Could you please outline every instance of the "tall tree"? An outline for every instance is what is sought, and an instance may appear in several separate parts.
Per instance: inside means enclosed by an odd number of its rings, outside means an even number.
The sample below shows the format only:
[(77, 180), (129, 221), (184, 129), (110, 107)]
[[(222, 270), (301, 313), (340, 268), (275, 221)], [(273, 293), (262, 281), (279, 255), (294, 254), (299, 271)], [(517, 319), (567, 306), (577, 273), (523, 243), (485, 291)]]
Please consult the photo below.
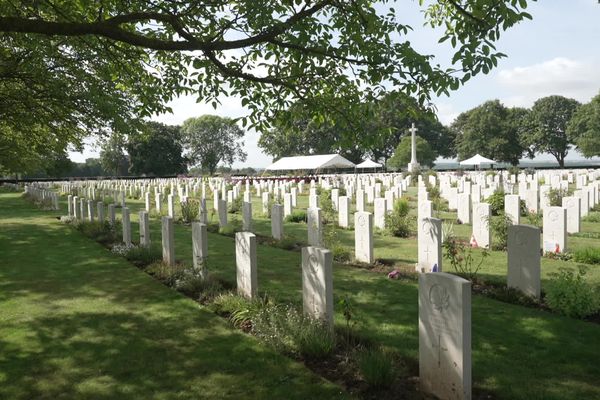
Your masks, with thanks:
[(561, 167), (564, 167), (564, 161), (570, 147), (571, 143), (567, 135), (567, 126), (572, 117), (580, 105), (576, 100), (567, 98), (562, 96), (549, 96), (537, 100), (534, 104), (528, 117), (528, 127), (530, 129), (526, 135), (525, 143), (528, 145), (530, 154), (540, 152), (549, 153), (553, 155)]
[[(398, 20), (395, 9), (377, 10), (370, 0), (341, 1), (319, 0), (311, 2), (268, 2), (255, 0), (196, 2), (163, 0), (149, 1), (22, 1), (17, 8), (12, 1), (0, 1), (0, 32), (5, 32), (7, 38), (31, 40), (27, 48), (33, 49), (40, 36), (48, 37), (57, 49), (86, 49), (80, 60), (83, 67), (97, 59), (110, 65), (101, 79), (116, 83), (118, 89), (131, 90), (140, 99), (145, 113), (156, 107), (156, 99), (165, 100), (194, 91), (202, 101), (217, 103), (219, 95), (239, 96), (252, 112), (250, 122), (265, 125), (274, 111), (287, 108), (298, 99), (329, 98), (325, 103), (308, 102), (319, 112), (325, 106), (348, 110), (380, 95), (388, 84), (407, 94), (413, 94), (424, 105), (432, 94), (448, 93), (480, 72), (488, 73), (504, 55), (493, 47), (503, 31), (531, 16), (522, 10), (527, 6), (526, 0), (435, 0), (423, 6), (425, 22), (433, 28), (441, 28), (441, 40), (448, 40), (455, 50), (449, 68), (444, 69), (429, 56), (418, 53), (406, 36), (411, 27)], [(51, 48), (39, 54), (45, 58)], [(89, 76), (80, 85), (86, 87)]]
[(129, 164), (127, 155), (125, 153), (125, 149), (126, 143), (123, 135), (114, 132), (107, 138), (101, 142), (100, 161), (102, 166), (105, 171), (116, 176), (123, 176), (127, 174)]
[[(407, 167), (407, 164), (411, 161), (412, 141), (410, 136), (406, 136), (401, 139), (392, 157), (387, 162), (388, 167), (395, 170), (399, 170)], [(420, 164), (428, 167), (432, 167), (437, 156), (436, 152), (432, 148), (427, 141), (419, 136), (416, 136), (416, 147), (417, 159)]]
[(577, 146), (577, 148), (585, 157), (600, 156), (600, 94), (593, 98), (590, 102), (583, 105), (575, 112), (570, 121), (567, 128), (567, 133), (569, 140)]
[(142, 130), (134, 134), (129, 135), (126, 147), (129, 155), (130, 168), (130, 172), (134, 174), (148, 174), (157, 176), (164, 175), (178, 174), (186, 171), (186, 160), (183, 156), (183, 148), (182, 143), (181, 130), (179, 126), (171, 126), (156, 122), (147, 122)]
[(205, 115), (200, 117), (187, 119), (183, 124), (182, 131), (190, 160), (194, 165), (199, 164), (212, 175), (215, 171), (219, 162), (230, 165), (236, 160), (245, 161), (246, 154), (242, 147), (240, 140), (244, 138), (244, 132), (233, 119), (210, 115)]
[(493, 100), (460, 114), (452, 124), (451, 129), (455, 132), (458, 155), (459, 159), (466, 159), (478, 153), (485, 157), (503, 162), (507, 162), (516, 165), (526, 149), (521, 142), (520, 122), (525, 111), (521, 109), (512, 110), (507, 108), (497, 100)]

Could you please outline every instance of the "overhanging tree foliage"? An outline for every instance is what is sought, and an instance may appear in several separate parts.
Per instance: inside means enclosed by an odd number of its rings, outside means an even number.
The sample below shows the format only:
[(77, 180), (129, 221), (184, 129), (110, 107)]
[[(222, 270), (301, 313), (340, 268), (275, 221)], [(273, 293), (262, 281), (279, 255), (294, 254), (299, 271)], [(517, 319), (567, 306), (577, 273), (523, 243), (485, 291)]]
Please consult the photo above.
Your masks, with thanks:
[[(294, 101), (320, 99), (308, 103), (317, 111), (330, 108), (351, 116), (352, 108), (367, 100), (380, 97), (386, 83), (426, 104), (432, 94), (447, 93), (480, 72), (488, 73), (504, 55), (494, 47), (502, 31), (530, 16), (522, 10), (527, 6), (526, 0), (436, 0), (425, 6), (425, 21), (434, 28), (442, 27), (441, 41), (449, 41), (455, 50), (448, 68), (437, 65), (431, 56), (418, 53), (404, 36), (412, 28), (400, 21), (394, 8), (385, 9), (385, 0), (377, 8), (369, 0), (341, 1), (334, 0), (269, 2), (253, 0), (238, 1), (186, 2), (167, 0), (147, 1), (135, 0), (127, 2), (90, 0), (23, 2), (15, 6), (13, 1), (1, 0), (0, 5), (0, 32), (6, 32), (5, 38), (28, 40), (30, 49), (41, 35), (62, 43), (65, 49), (85, 49), (86, 53), (82, 61), (103, 60), (110, 66), (104, 79), (117, 83), (124, 90), (130, 90), (142, 100), (142, 109), (146, 113), (157, 109), (156, 99), (165, 100), (181, 94), (195, 92), (202, 101), (217, 103), (219, 95), (239, 96), (251, 112), (250, 123), (263, 126), (274, 111), (288, 108)], [(47, 49), (39, 54), (44, 57), (53, 49)]]
[(600, 156), (600, 95), (596, 95), (589, 103), (583, 105), (575, 112), (568, 125), (567, 132), (570, 141), (573, 142), (585, 157)]

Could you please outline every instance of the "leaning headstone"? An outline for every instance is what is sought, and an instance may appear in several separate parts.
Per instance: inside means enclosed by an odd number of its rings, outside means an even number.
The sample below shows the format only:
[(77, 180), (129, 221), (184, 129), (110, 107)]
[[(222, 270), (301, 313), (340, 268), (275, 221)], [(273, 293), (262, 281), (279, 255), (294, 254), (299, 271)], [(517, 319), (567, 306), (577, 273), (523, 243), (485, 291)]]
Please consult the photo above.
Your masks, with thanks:
[(140, 246), (146, 247), (150, 247), (150, 238), (149, 219), (149, 215), (148, 211), (143, 210), (139, 212), (139, 228), (140, 242)]
[(243, 230), (246, 231), (251, 231), (252, 229), (252, 203), (250, 202), (243, 202), (242, 206), (243, 222)]
[(308, 242), (309, 246), (322, 246), (322, 231), (321, 212), (321, 208), (307, 208), (307, 222), (308, 238)]
[(567, 219), (567, 233), (578, 233), (580, 230), (581, 208), (581, 201), (579, 197), (573, 196), (563, 197), (562, 202), (562, 206), (566, 209)]
[(505, 206), (504, 208), (505, 214), (511, 221), (513, 225), (520, 225), (520, 199), (519, 195), (505, 195)]
[(443, 273), (420, 274), (419, 279), (419, 373), (421, 390), (426, 393), (431, 394), (442, 400), (471, 400), (471, 285), (469, 281), (455, 275)]
[(338, 224), (340, 227), (347, 228), (349, 227), (350, 215), (350, 201), (349, 197), (345, 196), (340, 196), (338, 200)]
[(417, 272), (438, 272), (442, 271), (442, 222), (440, 219), (432, 218), (424, 218), (419, 221), (417, 236), (418, 234), (418, 260), (416, 268)]
[(559, 253), (565, 252), (567, 249), (566, 237), (567, 239), (566, 223), (567, 225), (566, 218), (567, 218), (566, 209), (559, 207), (545, 207), (543, 214), (543, 247), (544, 251)]
[(255, 298), (257, 295), (257, 288), (258, 284), (257, 279), (257, 264), (256, 241), (256, 236), (249, 232), (237, 232), (235, 236), (236, 254), (237, 286), (238, 294), (247, 298)]
[(541, 260), (540, 249), (540, 230), (536, 227), (525, 225), (513, 225), (508, 227), (508, 266), (507, 283), (508, 287), (513, 287), (532, 297), (539, 298), (541, 289), (540, 276), (540, 264)]
[(130, 215), (129, 208), (127, 207), (123, 207), (122, 210), (122, 231), (123, 241), (126, 245), (130, 245), (131, 243), (131, 230)]
[(196, 222), (192, 222), (192, 233), (193, 255), (193, 266), (205, 280), (208, 276), (208, 270), (206, 264), (207, 256), (208, 258), (207, 228), (206, 224)]
[(489, 203), (478, 203), (474, 206), (473, 215), (473, 219), (472, 232), (475, 239), (478, 247), (489, 248), (491, 244), (491, 231), (489, 227), (489, 223), (491, 216), (491, 207)]
[(304, 313), (312, 318), (323, 321), (333, 331), (333, 292), (332, 263), (333, 259), (331, 251), (322, 248), (309, 246), (302, 248), (302, 282), (303, 304)]
[(373, 263), (374, 259), (373, 232), (373, 215), (368, 212), (360, 211), (355, 213), (355, 257), (358, 262)]
[(162, 246), (163, 262), (171, 266), (175, 265), (175, 259), (174, 236), (174, 229), (173, 218), (165, 215), (162, 219)]
[(271, 223), (272, 237), (278, 240), (283, 239), (284, 232), (283, 231), (283, 206), (277, 204), (273, 204), (271, 211)]

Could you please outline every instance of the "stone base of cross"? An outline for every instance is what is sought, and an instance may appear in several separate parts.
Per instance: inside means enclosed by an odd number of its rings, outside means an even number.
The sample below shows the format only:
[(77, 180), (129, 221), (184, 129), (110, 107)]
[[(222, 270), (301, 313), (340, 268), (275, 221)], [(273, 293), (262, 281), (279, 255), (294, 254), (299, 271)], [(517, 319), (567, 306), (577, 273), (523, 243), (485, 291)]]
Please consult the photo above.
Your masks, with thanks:
[(416, 172), (420, 171), (420, 164), (416, 162), (412, 162), (410, 163), (409, 163), (407, 167), (408, 167), (408, 171), (412, 173), (412, 172)]

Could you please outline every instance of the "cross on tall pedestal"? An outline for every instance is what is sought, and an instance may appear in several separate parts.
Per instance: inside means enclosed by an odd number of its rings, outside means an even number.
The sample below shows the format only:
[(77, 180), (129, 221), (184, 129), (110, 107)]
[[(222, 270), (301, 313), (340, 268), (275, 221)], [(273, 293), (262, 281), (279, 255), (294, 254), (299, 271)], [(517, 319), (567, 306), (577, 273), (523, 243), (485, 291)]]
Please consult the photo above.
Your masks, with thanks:
[(411, 161), (408, 165), (408, 169), (410, 173), (411, 172), (418, 171), (419, 167), (419, 164), (417, 160), (416, 151), (416, 132), (419, 130), (416, 128), (414, 123), (413, 122), (409, 131), (411, 134)]

